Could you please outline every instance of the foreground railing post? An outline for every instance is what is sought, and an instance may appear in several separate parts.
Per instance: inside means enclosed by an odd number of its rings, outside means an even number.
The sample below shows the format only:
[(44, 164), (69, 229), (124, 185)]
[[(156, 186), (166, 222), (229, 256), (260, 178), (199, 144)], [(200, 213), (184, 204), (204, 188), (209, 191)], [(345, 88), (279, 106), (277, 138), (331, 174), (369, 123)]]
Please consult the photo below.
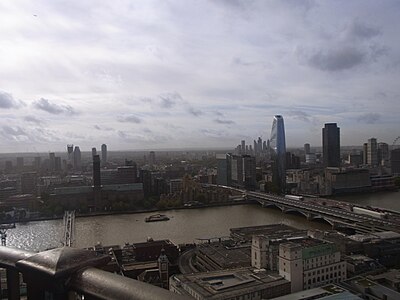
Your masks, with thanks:
[(110, 261), (110, 257), (106, 255), (98, 256), (95, 252), (87, 250), (67, 247), (63, 247), (47, 251), (41, 252), (30, 257), (16, 262), (16, 266), (23, 275), (24, 281), (27, 285), (27, 292), (28, 300), (45, 299), (45, 295), (54, 300), (69, 300), (70, 292), (67, 283), (72, 275), (79, 270), (89, 267), (98, 266), (102, 266), (106, 264)]
[(6, 271), (7, 285), (8, 299), (11, 300), (19, 300), (20, 298), (20, 281), (19, 272), (13, 269), (7, 269)]

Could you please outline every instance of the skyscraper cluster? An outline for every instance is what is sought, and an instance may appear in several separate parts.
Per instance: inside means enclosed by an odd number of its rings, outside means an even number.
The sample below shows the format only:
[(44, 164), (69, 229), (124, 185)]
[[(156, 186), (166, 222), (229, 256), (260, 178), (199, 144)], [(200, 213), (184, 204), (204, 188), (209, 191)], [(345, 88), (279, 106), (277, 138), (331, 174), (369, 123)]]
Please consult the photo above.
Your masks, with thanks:
[(240, 144), (236, 147), (235, 152), (238, 155), (251, 155), (259, 157), (267, 155), (269, 152), (269, 140), (265, 141), (263, 141), (261, 137), (258, 137), (258, 141), (254, 140), (252, 146), (251, 144), (247, 145), (245, 140), (242, 140)]

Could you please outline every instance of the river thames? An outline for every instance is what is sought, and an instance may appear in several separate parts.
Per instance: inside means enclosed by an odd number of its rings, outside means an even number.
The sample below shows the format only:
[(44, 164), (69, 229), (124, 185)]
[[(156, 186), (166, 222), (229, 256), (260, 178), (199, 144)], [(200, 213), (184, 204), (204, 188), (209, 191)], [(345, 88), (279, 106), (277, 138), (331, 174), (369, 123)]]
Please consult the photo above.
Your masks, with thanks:
[[(171, 210), (163, 213), (170, 217), (170, 221), (147, 223), (143, 219), (155, 212), (147, 213), (127, 214), (76, 218), (76, 230), (75, 247), (90, 247), (100, 242), (104, 245), (122, 245), (127, 242), (143, 242), (149, 237), (156, 239), (169, 239), (175, 243), (190, 243), (195, 242), (197, 238), (207, 238), (228, 236), (230, 228), (280, 223), (298, 228), (307, 229), (315, 228), (326, 229), (331, 228), (327, 224), (307, 221), (304, 217), (290, 214), (285, 214), (276, 209), (264, 208), (256, 205), (239, 205), (191, 209)], [(63, 220), (49, 220), (20, 224), (16, 224), (16, 228), (7, 232), (7, 245), (25, 249), (38, 251), (61, 246), (61, 239), (63, 231)], [(396, 192), (341, 197), (335, 199), (366, 205), (379, 206), (400, 211), (400, 193)]]

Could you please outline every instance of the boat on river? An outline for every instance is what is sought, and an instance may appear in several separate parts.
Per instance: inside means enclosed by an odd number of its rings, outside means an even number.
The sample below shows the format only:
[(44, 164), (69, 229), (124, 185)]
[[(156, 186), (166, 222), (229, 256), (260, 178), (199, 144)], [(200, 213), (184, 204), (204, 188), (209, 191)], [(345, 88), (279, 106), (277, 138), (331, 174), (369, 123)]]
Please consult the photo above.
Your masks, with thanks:
[(151, 222), (164, 221), (168, 221), (169, 219), (169, 217), (163, 214), (156, 214), (145, 218), (145, 222)]

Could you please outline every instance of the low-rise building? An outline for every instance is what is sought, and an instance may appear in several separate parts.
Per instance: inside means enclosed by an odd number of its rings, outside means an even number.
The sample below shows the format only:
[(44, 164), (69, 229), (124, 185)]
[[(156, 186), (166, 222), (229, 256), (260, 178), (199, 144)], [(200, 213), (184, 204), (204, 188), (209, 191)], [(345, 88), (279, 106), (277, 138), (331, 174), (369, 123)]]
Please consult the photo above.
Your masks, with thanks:
[(170, 278), (170, 291), (180, 294), (192, 297), (199, 300), (210, 299), (240, 299), (253, 300), (270, 299), (288, 294), (290, 293), (290, 282), (284, 279), (277, 274), (271, 274), (264, 271), (254, 270), (247, 268), (241, 268), (237, 269), (217, 271), (182, 275), (175, 275)]

